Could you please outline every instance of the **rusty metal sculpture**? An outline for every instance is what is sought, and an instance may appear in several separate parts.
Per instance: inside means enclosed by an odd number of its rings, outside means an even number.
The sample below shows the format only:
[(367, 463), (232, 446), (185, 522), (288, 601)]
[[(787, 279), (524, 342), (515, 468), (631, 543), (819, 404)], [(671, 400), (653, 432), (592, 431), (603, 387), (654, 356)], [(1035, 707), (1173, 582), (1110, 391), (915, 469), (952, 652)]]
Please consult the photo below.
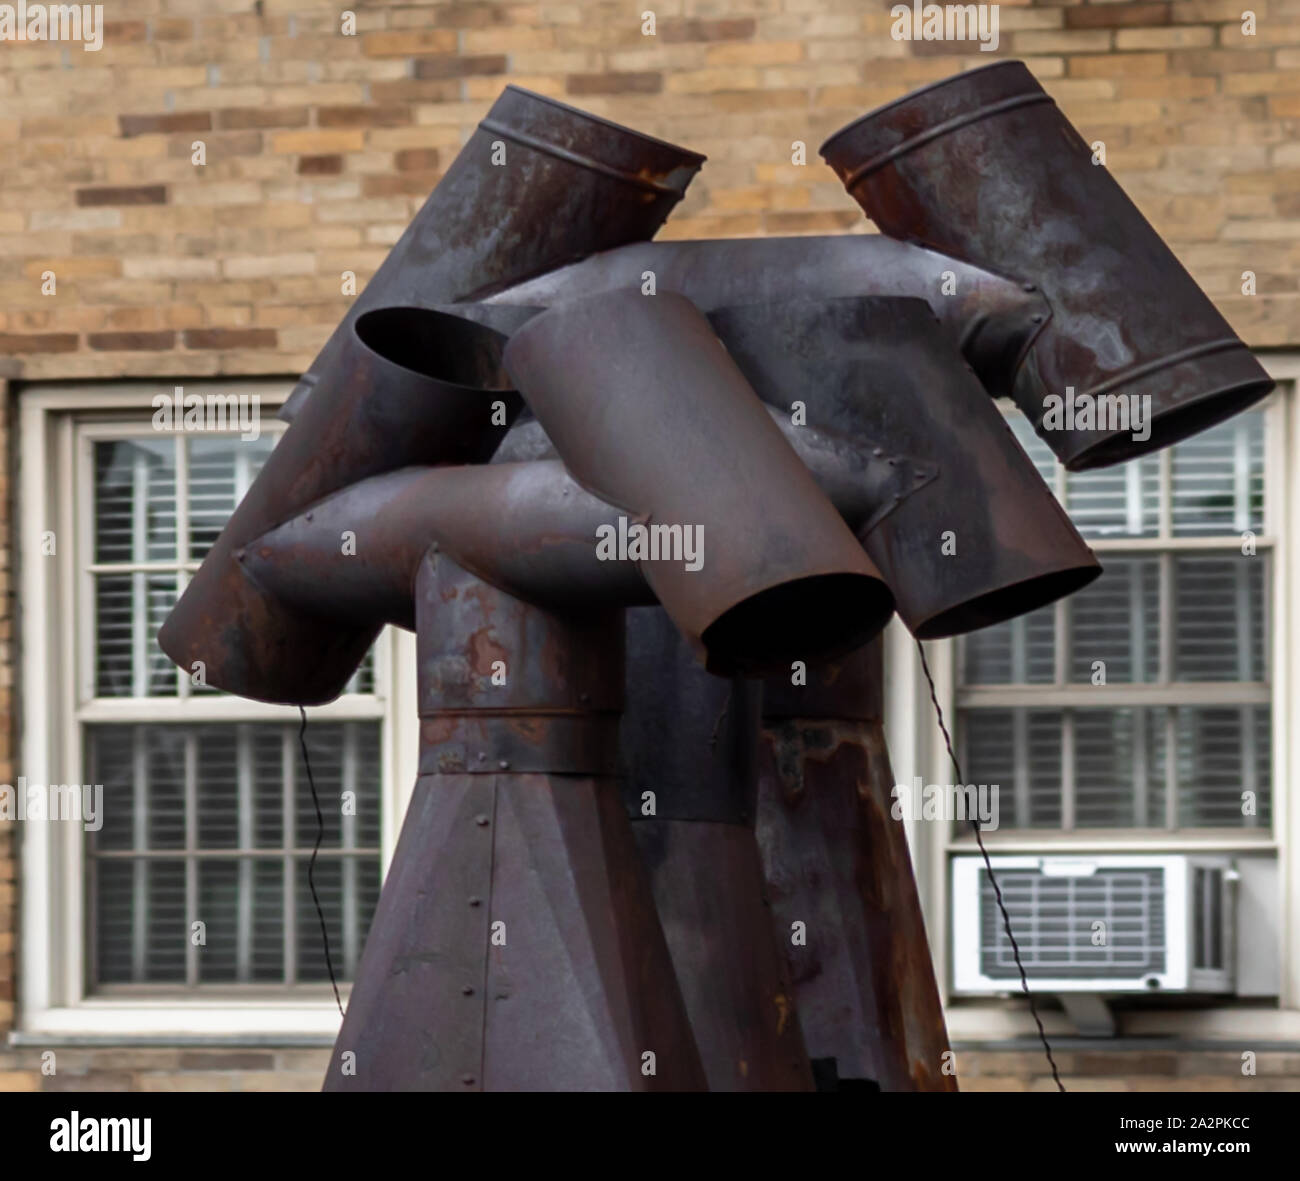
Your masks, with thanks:
[[(918, 638), (954, 635), (1024, 613), (1086, 585), (1101, 569), (1005, 425), (988, 395), (1013, 395), (1071, 468), (1109, 464), (1166, 444), (1246, 406), (1269, 388), (1260, 368), (1019, 63), (1000, 63), (905, 97), (833, 136), (822, 152), (889, 237), (650, 243), (703, 157), (510, 86), (499, 99), (285, 405), (289, 428), (160, 632), (160, 644), (184, 668), (203, 660), (210, 685), (261, 700), (313, 705), (336, 696), (384, 624), (416, 631), (421, 752), (418, 782), (364, 950), (326, 1089), (953, 1090), (944, 1023), (903, 827), (892, 819), (877, 636), (895, 609)], [(1095, 421), (1055, 429), (1047, 405), (1069, 382), (1089, 396), (1151, 395), (1151, 430), (1142, 440)]]

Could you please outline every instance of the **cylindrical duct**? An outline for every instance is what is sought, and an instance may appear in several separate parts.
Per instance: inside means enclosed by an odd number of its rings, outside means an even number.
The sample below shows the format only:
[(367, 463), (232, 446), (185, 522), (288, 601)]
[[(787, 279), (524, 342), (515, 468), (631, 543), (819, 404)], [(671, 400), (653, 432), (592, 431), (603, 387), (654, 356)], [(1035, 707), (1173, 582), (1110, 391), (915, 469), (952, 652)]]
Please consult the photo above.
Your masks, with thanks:
[(473, 321), (418, 308), (385, 308), (366, 314), (350, 326), (338, 362), (283, 436), (159, 632), (159, 643), (170, 658), (187, 671), (201, 661), (207, 684), (256, 700), (305, 705), (329, 701), (341, 691), (379, 631), (374, 625), (351, 625), (285, 606), (248, 577), (238, 561), (239, 548), (333, 492), (359, 480), (413, 464), (482, 463), (492, 454), (522, 404), (500, 363), (506, 337)]
[(737, 306), (714, 312), (710, 319), (737, 365), (763, 400), (790, 412), (796, 402), (804, 404), (807, 425), (882, 450), (885, 454), (913, 456), (938, 468), (938, 478), (918, 485), (860, 531), (863, 543), (894, 593), (900, 616), (915, 635), (929, 639), (963, 633), (1030, 611), (1089, 584), (1102, 569), (1022, 449), (997, 408), (922, 300), (871, 297), (816, 301), (798, 300)]
[(281, 416), (291, 419), (315, 385), (326, 380), (356, 316), (377, 307), (402, 303), (439, 304), (467, 299), (600, 251), (653, 237), (680, 198), (705, 157), (524, 89), (509, 85), (500, 95), (302, 379)]
[(1263, 369), (1022, 62), (1004, 61), (924, 87), (865, 116), (833, 135), (820, 150), (856, 200), (885, 233), (1009, 273), (1042, 288), (1051, 313), (1020, 366), (1014, 386), (1015, 399), (1067, 468), (1081, 470), (1121, 462), (1176, 442), (1236, 413), (1265, 395), (1273, 385)]
[(594, 494), (625, 511), (616, 535), (602, 540), (612, 559), (638, 561), (655, 594), (713, 671), (760, 673), (854, 648), (881, 631), (893, 608), (892, 596), (844, 523), (785, 440), (698, 310), (686, 298), (669, 293), (646, 297), (635, 289), (565, 303), (532, 319), (511, 338), (505, 362), (576, 481)]

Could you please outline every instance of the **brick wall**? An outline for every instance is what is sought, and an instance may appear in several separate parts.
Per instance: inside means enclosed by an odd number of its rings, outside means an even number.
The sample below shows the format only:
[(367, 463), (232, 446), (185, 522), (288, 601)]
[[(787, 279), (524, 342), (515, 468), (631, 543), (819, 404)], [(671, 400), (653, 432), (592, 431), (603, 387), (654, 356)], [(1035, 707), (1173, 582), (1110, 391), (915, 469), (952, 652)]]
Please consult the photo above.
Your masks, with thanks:
[[(369, 277), (507, 79), (703, 152), (711, 159), (664, 232), (669, 237), (865, 231), (862, 215), (815, 153), (823, 137), (857, 115), (920, 84), (1005, 55), (1024, 58), (1087, 138), (1106, 142), (1108, 165), (1243, 336), (1255, 347), (1300, 343), (1300, 0), (1250, 0), (1258, 29), (1242, 34), (1242, 0), (1000, 4), (1000, 50), (982, 54), (972, 45), (894, 42), (888, 4), (864, 0), (560, 0), (554, 2), (357, 0), (355, 36), (342, 35), (339, 0), (107, 0), (103, 49), (56, 43), (0, 43), (0, 379), (296, 374), (306, 367), (345, 309), (340, 272)], [(0, 773), (12, 783), (12, 656), (9, 527), (0, 519), (0, 713)], [(13, 839), (0, 825), (0, 1032), (13, 1022), (15, 904)], [(141, 1068), (105, 1067), (116, 1080), (203, 1069), (181, 1053)], [(260, 1057), (250, 1076), (298, 1068)], [(25, 1051), (0, 1069), (28, 1079)], [(791, 165), (792, 141), (808, 144), (809, 164)], [(1241, 295), (1242, 271), (1256, 273), (1257, 295)], [(642, 11), (656, 13), (656, 36), (642, 35)], [(207, 163), (193, 164), (194, 142), (203, 141)], [(54, 272), (54, 294), (42, 293), (45, 273)], [(0, 439), (7, 474), (8, 434)]]

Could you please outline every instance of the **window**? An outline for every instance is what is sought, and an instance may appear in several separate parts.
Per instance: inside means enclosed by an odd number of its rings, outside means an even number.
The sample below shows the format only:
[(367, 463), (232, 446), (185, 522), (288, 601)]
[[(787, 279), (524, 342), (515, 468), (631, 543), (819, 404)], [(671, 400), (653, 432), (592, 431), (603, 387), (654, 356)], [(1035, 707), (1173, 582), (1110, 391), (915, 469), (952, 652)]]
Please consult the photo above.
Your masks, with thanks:
[[(167, 659), (154, 638), (177, 597), (269, 455), (278, 433), (247, 440), (235, 434), (119, 434), (138, 427), (121, 423), (107, 439), (104, 426), (82, 425), (83, 474), (91, 481), (89, 531), (78, 552), (93, 589), (93, 628), (86, 632), (85, 666), (92, 670), (83, 703), (127, 697), (140, 706), (140, 720), (85, 726), (86, 782), (103, 785), (103, 829), (88, 835), (91, 988), (119, 984), (295, 983), (328, 979), (321, 936), (305, 874), (317, 827), (295, 727), (269, 723), (176, 724), (164, 708), (148, 721), (151, 702), (215, 692)], [(326, 832), (315, 877), (340, 979), (350, 979), (379, 889), (379, 723), (355, 720), (309, 729), (307, 734)], [(348, 687), (351, 694), (374, 689), (370, 658)]]
[(1002, 829), (1102, 830), (1270, 829), (1272, 813), (1270, 649), (1273, 540), (1266, 531), (1264, 409), (1255, 409), (1164, 451), (1113, 469), (1068, 474), (1018, 411), (1011, 414), (1013, 430), (1103, 563), (1105, 573), (1090, 587), (1034, 613), (967, 636), (958, 643), (956, 697), (959, 753), (967, 782), (999, 784)]
[[(102, 785), (99, 823), (24, 826), (23, 1030), (37, 1033), (332, 1034), (338, 1022), (306, 870), (318, 830), (294, 708), (247, 701), (206, 686), (199, 670), (180, 670), (157, 648), (156, 632), (285, 429), (272, 416), (288, 385), (212, 383), (207, 390), (261, 396), (261, 435), (253, 440), (231, 432), (155, 430), (150, 399), (172, 386), (54, 387), (22, 393), (21, 526), (24, 702), (22, 766), (30, 782)], [(355, 971), (414, 769), (414, 707), (406, 680), (395, 675), (397, 638), (386, 630), (338, 700), (310, 710), (306, 739), (325, 828), (314, 875), (337, 977), (345, 984)], [(411, 720), (404, 723), (394, 699), (400, 682)]]

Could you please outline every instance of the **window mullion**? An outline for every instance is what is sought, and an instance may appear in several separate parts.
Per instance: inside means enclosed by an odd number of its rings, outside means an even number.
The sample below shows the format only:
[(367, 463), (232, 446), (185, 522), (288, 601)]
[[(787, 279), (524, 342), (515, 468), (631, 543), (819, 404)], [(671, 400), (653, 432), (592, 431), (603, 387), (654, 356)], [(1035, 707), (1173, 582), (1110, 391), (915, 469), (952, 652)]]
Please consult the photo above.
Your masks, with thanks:
[(1061, 827), (1063, 831), (1072, 832), (1076, 828), (1075, 767), (1075, 741), (1074, 710), (1065, 708), (1062, 713), (1061, 769), (1061, 792), (1062, 796)]
[[(237, 839), (240, 850), (251, 850), (254, 844), (253, 819), (254, 812), (253, 783), (252, 737), (248, 725), (236, 726), (236, 739), (238, 831)], [(251, 978), (251, 953), (253, 918), (253, 860), (249, 857), (240, 857), (237, 870), (236, 961), (236, 980), (247, 983)]]
[(286, 726), (281, 733), (282, 795), (282, 827), (285, 853), (282, 862), (283, 892), (283, 958), (285, 983), (291, 985), (297, 982), (296, 892), (294, 850), (296, 843), (295, 799), (296, 795), (296, 762), (291, 729)]
[[(137, 982), (147, 981), (147, 955), (149, 916), (148, 893), (149, 864), (145, 859), (137, 857), (133, 862), (132, 884), (132, 979)], [(145, 735), (141, 727), (132, 729), (133, 795), (133, 849), (139, 854), (148, 848), (148, 798), (150, 790), (150, 780)]]
[(185, 936), (185, 973), (187, 986), (194, 987), (199, 983), (199, 947), (194, 939), (195, 924), (198, 919), (198, 865), (197, 852), (199, 843), (198, 824), (198, 764), (197, 735), (192, 731), (185, 736), (184, 762)]

